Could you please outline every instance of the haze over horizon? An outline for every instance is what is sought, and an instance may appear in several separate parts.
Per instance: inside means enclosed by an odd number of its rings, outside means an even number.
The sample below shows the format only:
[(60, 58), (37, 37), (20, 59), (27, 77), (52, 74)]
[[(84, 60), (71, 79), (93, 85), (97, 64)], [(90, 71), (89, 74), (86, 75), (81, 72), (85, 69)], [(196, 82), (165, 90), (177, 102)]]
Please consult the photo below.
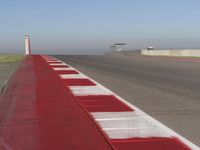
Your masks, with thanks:
[(0, 17), (1, 21), (0, 28), (0, 53), (23, 53), (24, 49), (24, 39), (23, 35), (29, 34), (31, 38), (31, 42), (34, 53), (65, 54), (99, 54), (108, 50), (111, 44), (117, 42), (124, 42), (128, 44), (126, 49), (142, 49), (148, 46), (153, 46), (157, 49), (185, 49), (189, 48), (196, 49), (200, 49), (200, 32), (199, 28), (200, 24), (200, 8), (199, 10), (200, 0), (189, 0), (176, 1), (170, 0), (166, 1), (154, 0), (124, 0), (108, 0), (110, 1), (103, 0), (99, 1), (89, 0), (60, 0), (56, 1), (46, 0), (41, 1), (37, 0), (31, 1), (21, 0), (19, 1), (0, 1)]

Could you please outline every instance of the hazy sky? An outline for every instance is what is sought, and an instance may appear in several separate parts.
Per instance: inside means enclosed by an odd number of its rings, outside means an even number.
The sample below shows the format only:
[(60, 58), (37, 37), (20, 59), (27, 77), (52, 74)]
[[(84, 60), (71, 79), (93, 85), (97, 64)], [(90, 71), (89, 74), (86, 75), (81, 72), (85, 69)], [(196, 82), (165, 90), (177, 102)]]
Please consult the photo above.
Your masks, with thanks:
[(128, 49), (146, 48), (148, 46), (153, 46), (156, 48), (200, 48), (200, 0), (97, 0), (15, 0), (0, 0), (0, 52), (23, 52), (24, 48), (23, 34), (28, 34), (31, 36), (32, 48), (35, 53), (41, 53), (86, 54), (100, 53), (106, 51), (112, 43), (119, 42), (126, 42)]

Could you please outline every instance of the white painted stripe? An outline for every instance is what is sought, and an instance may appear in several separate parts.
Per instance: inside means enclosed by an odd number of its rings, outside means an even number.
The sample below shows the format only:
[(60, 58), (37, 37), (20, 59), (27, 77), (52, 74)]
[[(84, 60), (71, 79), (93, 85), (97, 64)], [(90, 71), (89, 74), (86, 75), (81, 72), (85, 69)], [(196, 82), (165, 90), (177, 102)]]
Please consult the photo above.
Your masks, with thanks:
[(121, 112), (99, 113), (92, 113), (92, 114), (101, 127), (111, 139), (119, 139), (123, 138), (124, 139), (128, 138), (132, 138), (153, 137), (170, 137), (170, 134), (163, 129), (159, 128), (156, 124), (153, 124), (147, 120), (145, 119), (146, 115), (139, 113), (132, 111), (134, 112), (125, 112), (119, 113)]
[(48, 65), (53, 66), (61, 66), (59, 65), (64, 66), (68, 66), (66, 64), (61, 62), (62, 63), (51, 63)]
[(64, 63), (62, 61), (54, 60), (48, 60), (45, 62), (52, 63), (57, 62)]
[(51, 59), (56, 60), (57, 60), (57, 59), (50, 57), (43, 57), (43, 59), (48, 60), (53, 60)]
[[(104, 112), (101, 112), (101, 115), (97, 115), (96, 111), (95, 113), (92, 113), (92, 114), (97, 122), (100, 121), (105, 121), (120, 120), (137, 120), (137, 118), (135, 118), (138, 116), (146, 116), (142, 113), (138, 113), (134, 111), (134, 114), (133, 112), (113, 112), (113, 113), (117, 114), (118, 113), (118, 115), (115, 115), (111, 114), (111, 112), (108, 112), (104, 114)], [(125, 115), (126, 113), (131, 113), (126, 115)], [(134, 117), (132, 116), (137, 116)]]
[(63, 68), (62, 66), (61, 68), (57, 67), (58, 68), (54, 68), (52, 69), (57, 71), (68, 70), (75, 70), (73, 68), (69, 67)]
[(53, 59), (43, 59), (46, 61), (56, 61)]
[(63, 74), (59, 76), (63, 79), (86, 79), (87, 77), (85, 75), (81, 74)]
[(172, 137), (167, 131), (163, 130), (162, 130), (159, 128), (154, 127), (150, 128), (146, 127), (147, 128), (143, 127), (145, 128), (136, 128), (120, 129), (115, 129), (109, 130), (111, 129), (105, 130), (104, 130), (111, 140), (112, 139), (120, 139), (137, 138), (147, 138), (156, 137), (154, 138), (159, 137)]
[(105, 118), (103, 119), (96, 119), (94, 120), (98, 122), (103, 121), (107, 121), (120, 120), (137, 120), (133, 118)]
[(140, 127), (136, 128), (137, 127), (133, 128), (103, 128), (104, 131), (108, 131), (117, 130), (138, 130), (149, 129), (151, 127)]
[(54, 57), (47, 55), (41, 55), (41, 57), (46, 58), (51, 58), (56, 59)]
[(105, 90), (98, 86), (69, 86), (69, 87), (72, 91), (74, 95), (79, 96), (94, 95), (111, 95), (111, 93)]
[(139, 116), (144, 116), (146, 115), (142, 112), (138, 111), (134, 111), (129, 112), (95, 112), (91, 114), (93, 115), (95, 119), (102, 119), (109, 118), (107, 119), (113, 118), (111, 119), (116, 118), (131, 118), (132, 116), (136, 116), (141, 115)]

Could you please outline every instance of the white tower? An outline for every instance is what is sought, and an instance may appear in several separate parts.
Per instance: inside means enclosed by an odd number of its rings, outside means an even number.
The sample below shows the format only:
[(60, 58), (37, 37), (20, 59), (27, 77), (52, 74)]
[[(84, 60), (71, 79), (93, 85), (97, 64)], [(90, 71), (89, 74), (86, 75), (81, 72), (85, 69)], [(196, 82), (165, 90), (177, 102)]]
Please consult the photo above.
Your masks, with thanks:
[(27, 55), (31, 55), (30, 41), (30, 37), (27, 35), (25, 35), (25, 54)]

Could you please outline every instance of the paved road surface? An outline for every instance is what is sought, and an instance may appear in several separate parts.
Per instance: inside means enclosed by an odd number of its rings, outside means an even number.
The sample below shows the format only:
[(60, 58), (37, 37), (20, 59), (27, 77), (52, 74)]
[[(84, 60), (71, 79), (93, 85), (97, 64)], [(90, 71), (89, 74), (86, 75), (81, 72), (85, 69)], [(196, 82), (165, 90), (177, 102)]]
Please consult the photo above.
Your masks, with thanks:
[(175, 59), (141, 56), (57, 56), (55, 57), (71, 65), (82, 72), (91, 77), (116, 93), (128, 101), (171, 128), (196, 144), (200, 147), (200, 63), (196, 62), (189, 62)]

